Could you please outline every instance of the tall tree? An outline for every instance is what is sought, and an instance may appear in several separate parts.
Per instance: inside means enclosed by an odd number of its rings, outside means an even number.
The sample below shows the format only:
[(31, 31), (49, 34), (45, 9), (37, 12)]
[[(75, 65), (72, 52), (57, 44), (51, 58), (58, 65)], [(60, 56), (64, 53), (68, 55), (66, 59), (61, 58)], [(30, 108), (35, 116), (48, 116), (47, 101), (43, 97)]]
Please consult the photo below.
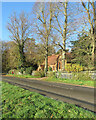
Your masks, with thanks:
[(86, 69), (90, 69), (92, 65), (92, 63), (91, 59), (92, 53), (91, 54), (92, 49), (91, 42), (89, 36), (88, 36), (85, 34), (80, 34), (82, 35), (78, 35), (78, 40), (74, 41), (71, 41), (72, 45), (72, 51), (71, 49), (72, 53), (71, 51), (72, 57), (71, 63), (72, 62), (73, 63), (77, 63), (86, 67), (88, 68)]
[(27, 65), (29, 63), (34, 65), (35, 63), (36, 65), (36, 57), (35, 59), (36, 55), (36, 46), (35, 39), (31, 38), (28, 38), (25, 44), (24, 49), (25, 53), (26, 63)]
[[(65, 69), (65, 61), (66, 47), (66, 41), (67, 37), (66, 39), (67, 34), (68, 30), (67, 32), (68, 28), (67, 30), (68, 24), (67, 26), (68, 20), (67, 8), (68, 10), (67, 5), (68, 7), (68, 2), (60, 2), (60, 3), (56, 5), (56, 9), (57, 8), (55, 12), (55, 21), (57, 22), (54, 22), (58, 24), (57, 25), (56, 27), (55, 24), (51, 26), (57, 31), (58, 31), (62, 38), (63, 43), (62, 41), (63, 44), (60, 44), (62, 43), (58, 41), (57, 43), (56, 41), (54, 42), (53, 40), (53, 43), (60, 46), (62, 50), (62, 71), (66, 70)], [(61, 23), (59, 14), (62, 15), (63, 20), (64, 19), (62, 23), (61, 25)], [(54, 41), (55, 39), (56, 39), (55, 37)]]
[(9, 20), (10, 20), (7, 25), (7, 27), (11, 34), (10, 39), (11, 37), (11, 41), (12, 39), (16, 44), (18, 46), (18, 50), (20, 54), (21, 65), (19, 66), (24, 67), (25, 61), (24, 49), (24, 45), (27, 40), (28, 37), (30, 37), (31, 31), (31, 24), (29, 18), (29, 16), (23, 12), (21, 12), (21, 13), (18, 17), (15, 12), (12, 16), (11, 14), (11, 16)]
[(39, 36), (43, 44), (43, 46), (45, 49), (45, 77), (47, 75), (48, 67), (48, 50), (49, 40), (52, 28), (51, 25), (52, 25), (52, 21), (54, 13), (54, 7), (53, 3), (45, 3), (41, 2), (43, 3), (36, 3), (35, 8), (35, 14), (37, 18), (37, 25), (36, 23), (37, 34), (39, 34)]
[(2, 46), (1, 50), (2, 54), (2, 72), (6, 73), (6, 71), (7, 73), (9, 69), (10, 71), (9, 60), (9, 51), (8, 53), (9, 49), (8, 44), (6, 42), (2, 42)]
[[(85, 21), (84, 19), (85, 23), (85, 25), (89, 25), (88, 26), (90, 32), (87, 32), (89, 37), (90, 37), (90, 38), (92, 45), (92, 57), (93, 69), (96, 69), (96, 61), (95, 57), (96, 53), (96, 34), (95, 36), (96, 32), (95, 30), (96, 28), (96, 4), (95, 6), (96, 3), (95, 2), (91, 2), (90, 0), (86, 3), (82, 1), (82, 5), (84, 9), (84, 11), (86, 14), (86, 18), (84, 17), (86, 19)], [(90, 23), (88, 24), (86, 24), (86, 23)]]
[(18, 50), (18, 46), (13, 42), (15, 41), (9, 41), (7, 42), (2, 42), (2, 71), (4, 72), (8, 72), (8, 70), (16, 68), (18, 68), (18, 67), (20, 63), (20, 55)]

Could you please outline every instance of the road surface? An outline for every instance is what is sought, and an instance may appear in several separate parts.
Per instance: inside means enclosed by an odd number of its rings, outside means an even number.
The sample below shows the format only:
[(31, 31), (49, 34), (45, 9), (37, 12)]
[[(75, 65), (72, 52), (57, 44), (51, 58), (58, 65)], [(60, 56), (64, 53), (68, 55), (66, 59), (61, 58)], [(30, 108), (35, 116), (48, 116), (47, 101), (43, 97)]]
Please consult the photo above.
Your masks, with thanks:
[(45, 96), (53, 98), (57, 100), (62, 101), (69, 103), (71, 103), (84, 108), (92, 111), (96, 112), (95, 106), (96, 108), (96, 104), (93, 103), (96, 103), (95, 100), (95, 96), (94, 98), (95, 94), (95, 89), (90, 87), (83, 87), (79, 86), (71, 85), (60, 83), (56, 83), (44, 81), (38, 80), (33, 80), (26, 78), (19, 78), (6, 76), (2, 76), (2, 81), (4, 81), (21, 87), (25, 89), (29, 89), (28, 90), (37, 92)]

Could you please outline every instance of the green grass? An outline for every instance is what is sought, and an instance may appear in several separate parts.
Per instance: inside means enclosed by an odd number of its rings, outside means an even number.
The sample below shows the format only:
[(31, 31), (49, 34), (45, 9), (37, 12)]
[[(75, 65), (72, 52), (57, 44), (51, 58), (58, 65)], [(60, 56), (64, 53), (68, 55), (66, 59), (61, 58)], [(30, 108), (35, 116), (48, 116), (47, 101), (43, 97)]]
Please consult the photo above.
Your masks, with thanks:
[(74, 80), (61, 78), (49, 77), (51, 78), (46, 78), (45, 81), (55, 82), (66, 83), (77, 85), (82, 85), (95, 87), (94, 86), (96, 87), (94, 83), (96, 82), (94, 81), (90, 81), (78, 80)]
[(18, 75), (12, 74), (14, 75), (10, 74), (6, 74), (9, 76), (11, 76), (23, 78), (40, 78), (40, 76), (36, 76), (28, 75)]
[[(61, 78), (49, 77), (42, 80), (52, 82), (54, 82), (67, 83), (77, 85), (82, 85), (87, 86), (96, 87), (95, 81), (91, 81), (87, 80), (89, 81), (85, 80), (74, 80)], [(17, 75), (7, 74), (10, 76), (11, 75), (15, 77), (28, 78), (40, 78), (40, 76), (24, 75)]]
[(25, 90), (17, 86), (14, 86), (10, 84), (3, 82), (2, 83), (2, 118), (90, 118), (96, 119), (96, 114), (95, 114), (92, 112), (86, 110), (82, 108), (80, 108), (74, 105), (65, 103), (63, 102), (57, 101), (53, 99), (45, 97), (37, 93), (28, 91), (29, 90)]

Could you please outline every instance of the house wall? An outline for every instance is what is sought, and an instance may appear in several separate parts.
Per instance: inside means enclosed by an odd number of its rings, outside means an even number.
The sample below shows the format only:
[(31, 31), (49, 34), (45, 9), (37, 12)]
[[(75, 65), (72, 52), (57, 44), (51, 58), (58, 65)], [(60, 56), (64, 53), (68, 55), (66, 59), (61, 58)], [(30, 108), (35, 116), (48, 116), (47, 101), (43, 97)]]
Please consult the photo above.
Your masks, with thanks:
[[(48, 65), (48, 71), (50, 66), (52, 69), (52, 71), (61, 71), (62, 69), (62, 60), (61, 56), (58, 56), (58, 57), (54, 65)], [(37, 70), (37, 71), (44, 70), (45, 65), (39, 65), (38, 69)], [(65, 66), (67, 64), (67, 60), (65, 60)]]

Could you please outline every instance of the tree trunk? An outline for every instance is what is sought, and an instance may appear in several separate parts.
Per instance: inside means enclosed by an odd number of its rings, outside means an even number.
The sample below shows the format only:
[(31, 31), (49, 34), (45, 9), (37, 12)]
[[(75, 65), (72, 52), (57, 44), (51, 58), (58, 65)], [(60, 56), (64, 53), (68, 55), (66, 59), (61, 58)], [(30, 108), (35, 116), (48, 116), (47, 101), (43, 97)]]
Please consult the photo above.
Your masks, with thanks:
[(24, 47), (19, 45), (19, 49), (20, 57), (21, 64), (20, 67), (24, 67), (25, 65), (25, 58), (24, 51)]
[(48, 66), (48, 36), (46, 39), (46, 49), (45, 62), (45, 76), (47, 76)]
[[(62, 50), (62, 71), (66, 70), (65, 69), (65, 50)], [(63, 40), (63, 49), (65, 49), (65, 40)]]
[(66, 45), (65, 47), (66, 42), (65, 44), (66, 40), (67, 28), (67, 2), (65, 2), (65, 22), (63, 34), (63, 44), (62, 57), (62, 71), (66, 70), (65, 69), (65, 56), (66, 52), (65, 54)]
[(96, 69), (96, 60), (95, 62), (96, 58), (95, 60), (96, 50), (96, 6), (94, 2), (92, 2), (93, 10), (93, 14), (94, 18), (93, 16), (94, 22), (93, 28), (91, 32), (92, 32), (92, 57), (93, 69)]
[(95, 69), (95, 37), (93, 35), (92, 40), (92, 61), (93, 69)]
[[(96, 71), (96, 10), (95, 11), (95, 19), (94, 17), (95, 21), (94, 32), (94, 37), (95, 41), (94, 45), (95, 43), (95, 45), (94, 49), (95, 47), (94, 54), (94, 59), (95, 69)], [(96, 8), (96, 6), (95, 4), (95, 10)]]
[(48, 66), (48, 55), (46, 53), (45, 62), (45, 76), (47, 76)]

